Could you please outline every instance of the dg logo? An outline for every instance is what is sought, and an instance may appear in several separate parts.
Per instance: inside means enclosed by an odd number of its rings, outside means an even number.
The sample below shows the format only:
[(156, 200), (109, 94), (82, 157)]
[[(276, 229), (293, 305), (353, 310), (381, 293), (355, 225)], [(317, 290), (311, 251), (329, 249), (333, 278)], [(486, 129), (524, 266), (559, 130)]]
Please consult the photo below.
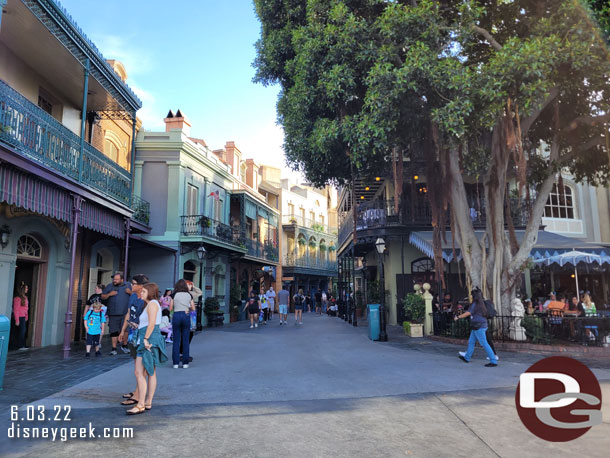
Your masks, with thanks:
[(602, 422), (602, 397), (600, 385), (594, 374), (583, 364), (571, 358), (565, 357), (549, 357), (537, 362), (521, 375), (515, 398), (518, 415), (523, 423), (530, 432), (542, 439), (554, 442), (565, 442), (573, 440), (583, 435), (592, 427)]

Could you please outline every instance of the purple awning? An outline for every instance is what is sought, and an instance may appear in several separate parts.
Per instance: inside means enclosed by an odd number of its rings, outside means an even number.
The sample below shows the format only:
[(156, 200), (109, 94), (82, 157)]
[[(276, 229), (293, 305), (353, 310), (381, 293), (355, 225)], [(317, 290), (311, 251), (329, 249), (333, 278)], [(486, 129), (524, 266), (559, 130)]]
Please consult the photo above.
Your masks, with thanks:
[(103, 234), (118, 238), (124, 238), (125, 230), (125, 222), (124, 218), (90, 202), (85, 202), (82, 204), (81, 225), (87, 228)]

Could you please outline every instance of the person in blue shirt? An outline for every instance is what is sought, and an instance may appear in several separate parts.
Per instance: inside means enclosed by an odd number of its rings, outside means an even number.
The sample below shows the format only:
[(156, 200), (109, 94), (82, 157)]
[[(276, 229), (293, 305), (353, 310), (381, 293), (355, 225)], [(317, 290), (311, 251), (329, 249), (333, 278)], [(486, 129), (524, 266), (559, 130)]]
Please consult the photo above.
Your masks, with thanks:
[(96, 353), (96, 357), (101, 355), (100, 348), (100, 338), (104, 331), (104, 327), (106, 322), (106, 317), (101, 310), (101, 302), (97, 301), (93, 303), (92, 308), (86, 313), (84, 319), (84, 325), (87, 333), (86, 348), (86, 352), (85, 357), (89, 359), (92, 346), (95, 347)]
[(479, 288), (475, 288), (472, 292), (473, 298), (473, 302), (467, 311), (459, 315), (455, 316), (454, 320), (470, 317), (471, 321), (471, 333), (469, 338), (467, 350), (464, 354), (460, 353), (459, 358), (466, 363), (470, 362), (475, 348), (476, 340), (481, 345), (488, 355), (489, 363), (484, 366), (489, 367), (496, 367), (498, 363), (497, 357), (487, 341), (486, 334), (488, 325), (487, 318), (487, 308), (484, 301), (483, 295)]

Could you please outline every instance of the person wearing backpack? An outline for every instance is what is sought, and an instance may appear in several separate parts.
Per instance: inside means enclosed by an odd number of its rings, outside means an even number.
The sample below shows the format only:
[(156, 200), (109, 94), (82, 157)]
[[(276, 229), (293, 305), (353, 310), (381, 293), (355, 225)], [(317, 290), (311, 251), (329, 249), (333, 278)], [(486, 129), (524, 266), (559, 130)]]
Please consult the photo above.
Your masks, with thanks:
[(107, 319), (101, 310), (101, 302), (97, 301), (93, 303), (91, 308), (84, 317), (84, 324), (86, 331), (86, 352), (85, 357), (89, 359), (92, 346), (95, 347), (95, 352), (97, 358), (101, 355), (99, 344), (100, 346), (100, 338), (104, 331), (104, 327)]
[(295, 325), (299, 324), (303, 324), (302, 320), (302, 316), (303, 310), (305, 303), (305, 298), (303, 294), (303, 290), (299, 289), (297, 294), (293, 298), (295, 306)]
[(486, 352), (490, 362), (485, 365), (487, 367), (497, 367), (498, 363), (495, 353), (491, 348), (487, 340), (486, 335), (488, 324), (487, 320), (488, 314), (487, 307), (483, 298), (482, 292), (477, 287), (473, 291), (473, 302), (467, 311), (459, 315), (455, 316), (454, 320), (470, 317), (471, 323), (471, 330), (466, 353), (460, 352), (458, 357), (464, 362), (469, 363), (472, 357), (475, 347), (477, 340)]

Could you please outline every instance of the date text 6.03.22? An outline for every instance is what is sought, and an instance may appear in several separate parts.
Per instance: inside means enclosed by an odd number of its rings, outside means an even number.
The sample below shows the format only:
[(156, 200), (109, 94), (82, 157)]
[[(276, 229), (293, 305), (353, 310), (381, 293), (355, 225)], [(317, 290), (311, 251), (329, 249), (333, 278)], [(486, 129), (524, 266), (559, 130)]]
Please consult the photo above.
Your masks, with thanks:
[(36, 405), (27, 405), (21, 408), (17, 405), (10, 405), (10, 419), (12, 422), (17, 421), (48, 421), (52, 422), (65, 421), (71, 421), (70, 415), (71, 413), (71, 406), (67, 405), (56, 405), (52, 406)]

